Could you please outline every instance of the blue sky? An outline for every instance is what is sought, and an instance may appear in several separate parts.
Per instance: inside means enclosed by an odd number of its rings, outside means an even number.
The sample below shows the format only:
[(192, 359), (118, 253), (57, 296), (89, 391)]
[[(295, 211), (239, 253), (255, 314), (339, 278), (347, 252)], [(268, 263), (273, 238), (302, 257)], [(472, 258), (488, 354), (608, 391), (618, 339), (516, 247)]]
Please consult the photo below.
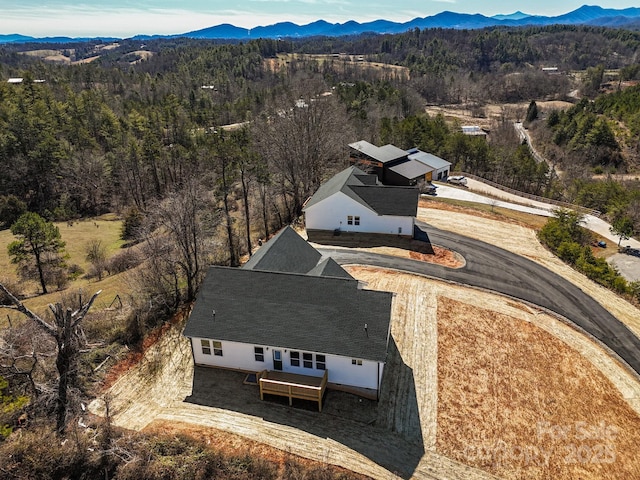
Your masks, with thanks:
[[(487, 16), (512, 13), (518, 10), (526, 13), (551, 16), (566, 13), (579, 7), (584, 3), (595, 4), (586, 0), (573, 0), (561, 2), (554, 0), (540, 0), (536, 2), (521, 0), (323, 0), (246, 0), (234, 2), (215, 0), (78, 0), (1, 0), (0, 15), (0, 34), (18, 33), (35, 36), (105, 36), (128, 37), (137, 34), (162, 34), (183, 33), (223, 23), (228, 23), (247, 28), (289, 20), (302, 25), (320, 19), (340, 23), (350, 20), (364, 22), (382, 18), (395, 21), (407, 21), (416, 17), (430, 16), (446, 10), (463, 13), (481, 13)], [(633, 1), (617, 0), (601, 0), (597, 4), (605, 8), (625, 8), (635, 6)]]

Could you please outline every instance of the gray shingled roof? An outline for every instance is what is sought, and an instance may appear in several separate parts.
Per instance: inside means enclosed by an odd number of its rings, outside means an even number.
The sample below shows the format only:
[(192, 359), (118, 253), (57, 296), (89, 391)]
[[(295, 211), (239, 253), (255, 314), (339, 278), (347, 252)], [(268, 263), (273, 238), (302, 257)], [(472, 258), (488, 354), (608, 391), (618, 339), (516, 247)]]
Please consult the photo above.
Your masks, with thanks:
[(321, 254), (291, 228), (292, 227), (286, 226), (272, 238), (258, 249), (243, 266), (244, 269), (257, 270), (262, 270), (274, 272), (301, 273), (306, 273), (315, 268), (321, 258)]
[(414, 217), (417, 215), (417, 209), (419, 197), (419, 192), (417, 188), (413, 187), (383, 186), (350, 186), (351, 190), (361, 199), (364, 204), (380, 215), (384, 215)]
[(341, 192), (380, 215), (409, 216), (416, 217), (419, 194), (418, 190), (413, 187), (389, 186), (374, 183), (376, 175), (369, 175), (356, 167), (352, 166), (340, 172), (323, 184), (309, 200), (305, 205), (304, 210), (322, 201), (336, 193)]
[(429, 166), (436, 170), (450, 166), (451, 166), (451, 162), (445, 160), (432, 154), (418, 150), (417, 152), (409, 154), (409, 159), (416, 160)]
[(313, 269), (308, 272), (307, 275), (316, 276), (326, 276), (353, 279), (353, 277), (345, 270), (331, 257), (327, 257), (327, 258), (323, 260)]
[(376, 361), (385, 361), (390, 320), (392, 293), (357, 289), (357, 280), (339, 278), (267, 272), (224, 267), (211, 267), (202, 285), (195, 304), (184, 331), (185, 336), (326, 353)]
[(382, 163), (385, 163), (399, 159), (407, 156), (407, 152), (390, 144), (378, 147), (366, 141), (363, 140), (349, 144), (349, 147), (362, 153)]
[(433, 168), (419, 161), (410, 159), (409, 160), (393, 166), (389, 168), (389, 170), (407, 179), (412, 180), (418, 178), (423, 177), (429, 172), (433, 171)]

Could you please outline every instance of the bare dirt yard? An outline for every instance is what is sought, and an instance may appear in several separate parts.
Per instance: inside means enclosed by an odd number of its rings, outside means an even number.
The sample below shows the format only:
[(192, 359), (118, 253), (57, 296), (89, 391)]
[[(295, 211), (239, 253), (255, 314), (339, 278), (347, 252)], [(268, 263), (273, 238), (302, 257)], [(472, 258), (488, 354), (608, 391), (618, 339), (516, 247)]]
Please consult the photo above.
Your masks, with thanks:
[[(148, 349), (144, 358), (124, 373), (89, 408), (102, 415), (106, 397), (116, 425), (137, 430), (188, 430), (207, 439), (205, 432), (237, 436), (233, 442), (258, 442), (291, 454), (334, 465), (374, 478), (557, 479), (597, 479), (640, 478), (640, 458), (635, 454), (640, 436), (640, 381), (594, 341), (554, 317), (506, 297), (399, 272), (360, 266), (349, 266), (350, 274), (367, 283), (367, 288), (397, 292), (393, 308), (392, 339), (379, 402), (372, 402), (341, 392), (329, 391), (321, 414), (304, 402), (291, 406), (276, 399), (260, 402), (257, 387), (243, 384), (243, 373), (193, 367), (189, 343), (181, 335), (181, 324), (173, 326)], [(613, 314), (638, 327), (639, 311), (555, 260), (537, 241), (533, 232), (524, 225), (422, 206), (420, 218), (440, 228), (446, 228), (493, 243), (537, 261), (564, 275), (612, 309)]]

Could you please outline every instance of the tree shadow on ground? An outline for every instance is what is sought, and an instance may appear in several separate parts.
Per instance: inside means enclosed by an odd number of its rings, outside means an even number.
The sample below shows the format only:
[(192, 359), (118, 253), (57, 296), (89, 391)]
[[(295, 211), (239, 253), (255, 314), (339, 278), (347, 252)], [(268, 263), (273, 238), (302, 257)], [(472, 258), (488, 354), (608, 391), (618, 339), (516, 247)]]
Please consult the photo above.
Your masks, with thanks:
[(195, 366), (192, 393), (184, 402), (234, 411), (262, 418), (266, 421), (296, 428), (323, 439), (329, 438), (352, 449), (392, 472), (404, 478), (410, 478), (424, 453), (424, 447), (420, 426), (420, 421), (412, 369), (403, 362), (394, 341), (391, 339), (387, 365), (383, 375), (381, 400), (378, 402), (340, 391), (326, 390), (322, 413), (317, 411), (317, 403), (294, 399), (291, 407), (288, 398), (269, 395), (261, 402), (257, 385), (244, 385), (245, 373)]

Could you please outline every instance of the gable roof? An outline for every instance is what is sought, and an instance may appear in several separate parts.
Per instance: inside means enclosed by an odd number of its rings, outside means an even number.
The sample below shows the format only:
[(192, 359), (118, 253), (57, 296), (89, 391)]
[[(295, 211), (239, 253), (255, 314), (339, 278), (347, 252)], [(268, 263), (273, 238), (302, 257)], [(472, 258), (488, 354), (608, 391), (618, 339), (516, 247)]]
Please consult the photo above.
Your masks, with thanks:
[(224, 267), (210, 267), (202, 284), (199, 294), (184, 331), (185, 336), (276, 347), (338, 355), (383, 362), (386, 356), (393, 293), (358, 289), (358, 282), (352, 279), (268, 272)]
[(331, 257), (327, 257), (327, 258), (318, 263), (316, 267), (308, 272), (307, 271), (307, 275), (316, 276), (326, 276), (343, 278), (350, 279), (354, 278), (345, 270)]
[(379, 147), (372, 144), (366, 141), (363, 140), (349, 144), (349, 147), (362, 153), (367, 156), (384, 164), (385, 163), (407, 157), (407, 152), (393, 145), (389, 144)]
[(378, 184), (375, 175), (370, 175), (353, 166), (340, 172), (319, 187), (315, 194), (306, 202), (303, 211), (339, 192), (343, 193), (355, 201), (370, 209), (379, 215), (408, 216), (416, 217), (419, 195), (419, 191), (414, 187), (391, 186)]
[(435, 170), (451, 166), (451, 162), (445, 160), (432, 154), (415, 149), (409, 151), (409, 159), (416, 160), (430, 167)]
[(276, 272), (299, 273), (306, 273), (315, 268), (321, 258), (321, 254), (310, 245), (288, 225), (281, 230), (272, 238), (258, 249), (243, 266), (242, 269), (255, 270), (262, 270)]

